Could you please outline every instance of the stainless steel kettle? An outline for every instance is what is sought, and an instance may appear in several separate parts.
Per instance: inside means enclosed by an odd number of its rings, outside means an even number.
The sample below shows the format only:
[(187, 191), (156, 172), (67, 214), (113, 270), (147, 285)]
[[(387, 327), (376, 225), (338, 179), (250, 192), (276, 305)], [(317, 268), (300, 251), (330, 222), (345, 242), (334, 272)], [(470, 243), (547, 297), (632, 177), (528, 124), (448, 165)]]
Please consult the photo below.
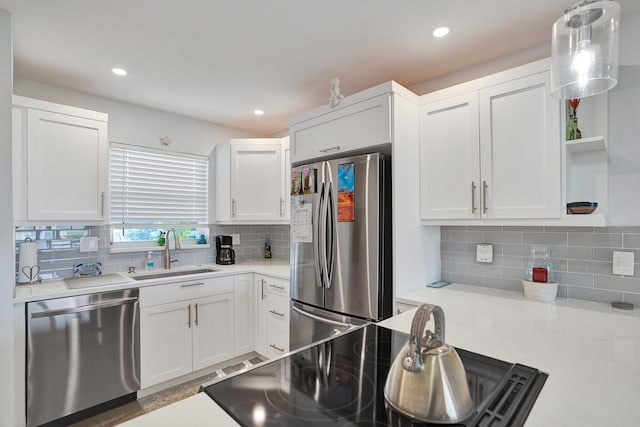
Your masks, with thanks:
[[(417, 420), (434, 423), (458, 423), (470, 417), (474, 411), (474, 405), (471, 398), (463, 364), (454, 348), (444, 343), (444, 313), (441, 307), (436, 305), (424, 304), (419, 307), (413, 319), (409, 341), (396, 357), (390, 369), (384, 389), (384, 395), (387, 402), (393, 409)], [(427, 322), (433, 313), (435, 333), (425, 329)]]

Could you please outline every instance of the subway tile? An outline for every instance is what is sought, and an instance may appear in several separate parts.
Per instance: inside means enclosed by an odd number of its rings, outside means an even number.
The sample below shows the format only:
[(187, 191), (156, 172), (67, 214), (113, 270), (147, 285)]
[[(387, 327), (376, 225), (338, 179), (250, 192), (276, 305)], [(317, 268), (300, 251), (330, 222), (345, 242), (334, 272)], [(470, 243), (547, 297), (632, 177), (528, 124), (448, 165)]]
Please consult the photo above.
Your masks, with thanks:
[(586, 260), (590, 260), (594, 259), (594, 252), (593, 247), (581, 246), (552, 246), (552, 259), (569, 259)]
[(562, 284), (567, 285), (571, 285), (587, 287), (593, 287), (594, 281), (594, 276), (589, 274), (572, 273), (562, 272), (556, 272), (555, 276), (555, 280)]
[(451, 231), (451, 241), (478, 242), (483, 242), (483, 233), (476, 231)]
[(494, 232), (490, 231), (484, 233), (484, 242), (489, 243), (499, 243), (518, 244), (522, 244), (522, 233), (518, 232)]
[(460, 231), (465, 231), (467, 227), (465, 226), (441, 226), (441, 230), (445, 230)]
[(441, 251), (450, 252), (468, 252), (468, 246), (466, 242), (441, 241)]
[(483, 287), (483, 278), (480, 276), (475, 276), (466, 274), (458, 273), (450, 273), (451, 277), (449, 280), (456, 283), (478, 286)]
[(517, 291), (522, 291), (522, 281), (517, 279), (495, 278), (490, 277), (490, 278), (485, 277), (484, 282), (484, 286), (488, 288), (500, 289), (504, 290)]
[(570, 260), (568, 262), (568, 271), (574, 273), (587, 273), (603, 275), (608, 275), (612, 274), (612, 263), (610, 262), (584, 261)]
[(626, 232), (623, 236), (624, 248), (640, 248), (640, 234), (626, 234)]
[(622, 247), (622, 234), (603, 234), (581, 233), (569, 233), (568, 246), (581, 246), (604, 247), (609, 247), (618, 248)]
[(529, 245), (521, 245), (503, 244), (503, 254), (511, 256), (529, 256), (530, 249)]
[(568, 286), (560, 285), (559, 284), (558, 289), (557, 298), (567, 299)]
[(594, 229), (593, 227), (575, 227), (555, 226), (545, 226), (544, 229), (545, 232), (578, 232), (589, 233), (587, 232), (593, 233)]
[(466, 264), (466, 273), (472, 275), (499, 277), (502, 275), (502, 267), (489, 264)]
[(503, 227), (501, 226), (469, 226), (468, 225), (467, 230), (472, 231), (493, 232), (498, 232), (502, 231)]
[(451, 279), (451, 274), (447, 272), (442, 272), (440, 276), (441, 280), (453, 281), (452, 277)]
[(617, 227), (613, 226), (615, 227), (596, 227), (595, 229), (595, 233), (605, 233), (609, 234), (614, 233), (631, 233), (640, 234), (640, 227)]
[(553, 245), (567, 245), (567, 233), (528, 233), (523, 233), (523, 243), (526, 244)]
[(441, 230), (440, 235), (441, 241), (446, 241), (451, 240), (451, 231), (447, 230)]
[(640, 278), (605, 276), (596, 275), (594, 278), (594, 288), (603, 289), (623, 292), (640, 293)]
[(503, 271), (503, 277), (509, 279), (513, 279), (517, 280), (518, 279), (523, 280), (526, 276), (526, 269), (522, 268), (504, 268)]
[(635, 308), (636, 308), (640, 307), (640, 294), (632, 293), (623, 293), (623, 301), (629, 303), (634, 304)]
[(496, 255), (494, 252), (494, 256), (492, 265), (507, 267), (522, 267), (522, 257), (512, 256)]
[(553, 259), (555, 260), (552, 260), (553, 267), (556, 272), (565, 272), (569, 271), (568, 268), (568, 261), (566, 260), (560, 260), (562, 259), (557, 260)]
[(471, 264), (476, 263), (476, 259), (475, 254), (461, 253), (451, 253), (451, 262), (454, 263), (458, 263)]
[(620, 301), (622, 298), (622, 292), (614, 292), (605, 290), (575, 286), (567, 286), (567, 296), (568, 298), (607, 303), (614, 301)]

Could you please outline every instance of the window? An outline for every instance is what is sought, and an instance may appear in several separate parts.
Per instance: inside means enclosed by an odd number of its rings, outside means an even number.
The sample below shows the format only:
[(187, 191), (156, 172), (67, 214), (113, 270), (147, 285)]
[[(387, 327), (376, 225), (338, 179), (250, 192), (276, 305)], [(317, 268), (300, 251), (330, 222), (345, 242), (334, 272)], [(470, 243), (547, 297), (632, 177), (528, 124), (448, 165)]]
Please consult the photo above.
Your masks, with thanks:
[(171, 226), (177, 230), (182, 242), (195, 244), (198, 237), (202, 234), (208, 237), (208, 159), (204, 157), (179, 153), (172, 153), (115, 143), (110, 144), (110, 184), (109, 221), (111, 225), (111, 238), (114, 246), (133, 242), (146, 243), (155, 242), (161, 233)]

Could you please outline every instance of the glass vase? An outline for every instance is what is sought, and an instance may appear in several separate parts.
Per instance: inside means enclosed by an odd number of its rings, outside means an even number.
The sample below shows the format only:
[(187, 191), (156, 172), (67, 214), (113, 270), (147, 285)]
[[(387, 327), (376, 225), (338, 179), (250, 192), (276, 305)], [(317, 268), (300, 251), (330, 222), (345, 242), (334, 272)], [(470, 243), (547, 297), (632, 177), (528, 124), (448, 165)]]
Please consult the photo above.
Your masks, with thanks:
[(537, 246), (530, 246), (530, 255), (528, 265), (526, 272), (527, 276), (527, 280), (535, 282), (547, 283), (548, 282), (553, 282), (555, 277), (551, 254), (551, 247), (547, 246)]

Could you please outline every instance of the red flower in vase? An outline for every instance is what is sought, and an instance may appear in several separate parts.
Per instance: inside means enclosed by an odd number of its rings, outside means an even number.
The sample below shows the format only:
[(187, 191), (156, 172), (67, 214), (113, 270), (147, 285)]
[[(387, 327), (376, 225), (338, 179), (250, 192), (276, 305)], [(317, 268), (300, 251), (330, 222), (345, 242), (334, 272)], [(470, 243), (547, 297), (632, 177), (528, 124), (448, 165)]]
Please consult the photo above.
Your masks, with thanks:
[(570, 99), (569, 102), (570, 107), (575, 111), (577, 108), (579, 104), (581, 99), (579, 98), (575, 99)]

